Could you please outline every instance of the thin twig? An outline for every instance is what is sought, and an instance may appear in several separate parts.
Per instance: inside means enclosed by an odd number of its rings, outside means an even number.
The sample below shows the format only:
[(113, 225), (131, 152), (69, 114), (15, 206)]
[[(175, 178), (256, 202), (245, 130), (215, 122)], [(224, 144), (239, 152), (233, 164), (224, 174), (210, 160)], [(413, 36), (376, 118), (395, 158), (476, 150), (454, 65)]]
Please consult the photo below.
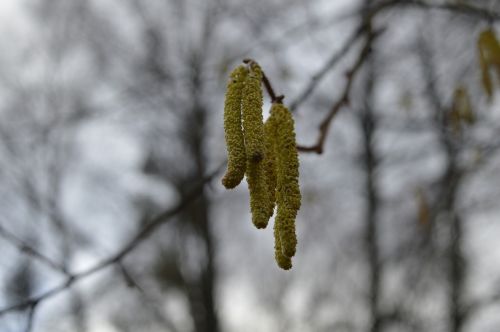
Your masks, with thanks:
[(142, 299), (147, 306), (149, 306), (153, 314), (160, 323), (164, 325), (165, 329), (169, 331), (174, 331), (174, 332), (178, 330), (171, 320), (166, 317), (158, 308), (162, 308), (160, 304), (149, 296), (145, 290), (139, 283), (130, 273), (122, 262), (118, 263), (118, 267), (127, 286), (132, 288), (137, 291), (138, 294)]
[(36, 311), (37, 308), (35, 303), (31, 305), (30, 305), (28, 309), (27, 321), (26, 323), (25, 332), (31, 332), (34, 324), (35, 315)]
[(449, 3), (441, 4), (431, 3), (419, 0), (388, 0), (379, 3), (370, 8), (369, 11), (372, 16), (377, 14), (382, 11), (396, 7), (409, 7), (417, 9), (447, 11), (457, 13), (482, 19), (492, 22), (500, 21), (500, 15), (499, 13), (482, 8), (464, 4), (455, 4)]
[(374, 32), (370, 28), (368, 31), (367, 37), (364, 45), (356, 61), (349, 71), (346, 72), (346, 83), (340, 98), (334, 103), (329, 112), (320, 124), (319, 127), (319, 134), (316, 141), (313, 145), (307, 146), (297, 145), (297, 150), (300, 152), (304, 152), (321, 154), (323, 153), (325, 141), (327, 137), (331, 123), (334, 118), (343, 107), (348, 105), (352, 86), (355, 79), (356, 75), (370, 54), (373, 41), (380, 33), (382, 31)]
[(348, 52), (355, 43), (357, 39), (361, 37), (367, 26), (366, 24), (362, 24), (359, 28), (355, 30), (353, 34), (349, 37), (341, 48), (332, 55), (325, 63), (311, 78), (309, 83), (298, 95), (296, 99), (292, 101), (289, 108), (291, 112), (295, 112), (295, 111), (312, 93), (316, 87), (321, 81), (328, 72), (333, 69), (336, 65)]
[(0, 236), (2, 238), (13, 246), (17, 248), (17, 250), (35, 259), (41, 263), (58, 272), (68, 276), (69, 273), (65, 266), (54, 261), (27, 244), (22, 240), (12, 233), (0, 225)]
[(6, 307), (0, 310), (0, 316), (13, 311), (21, 310), (25, 308), (35, 308), (40, 303), (68, 289), (77, 282), (106, 268), (120, 263), (122, 259), (136, 248), (140, 243), (151, 235), (153, 231), (179, 213), (184, 209), (202, 193), (207, 183), (211, 181), (214, 177), (220, 173), (224, 164), (205, 177), (173, 207), (164, 211), (153, 218), (131, 239), (115, 254), (105, 259), (91, 267), (81, 272), (69, 276), (64, 282), (40, 295)]
[(123, 264), (124, 263), (120, 261), (116, 264), (127, 286), (133, 288), (137, 289), (140, 292), (144, 293), (144, 291), (140, 285), (138, 283), (131, 275), (128, 270), (127, 270)]

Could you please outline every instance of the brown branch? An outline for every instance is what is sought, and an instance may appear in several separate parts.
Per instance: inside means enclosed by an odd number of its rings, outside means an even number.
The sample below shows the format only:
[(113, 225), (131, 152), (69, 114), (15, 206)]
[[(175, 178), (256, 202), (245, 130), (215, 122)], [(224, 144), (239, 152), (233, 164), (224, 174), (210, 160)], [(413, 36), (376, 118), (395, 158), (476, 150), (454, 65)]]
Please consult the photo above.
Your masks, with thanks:
[(329, 112), (320, 124), (318, 129), (319, 133), (317, 140), (313, 145), (307, 146), (297, 145), (297, 150), (300, 152), (323, 154), (324, 146), (328, 134), (331, 123), (334, 118), (342, 108), (349, 105), (349, 100), (352, 86), (356, 76), (362, 66), (370, 54), (373, 41), (382, 31), (374, 32), (369, 27), (365, 43), (354, 64), (346, 74), (346, 82), (342, 93), (339, 99), (334, 103)]
[(294, 101), (292, 101), (289, 108), (291, 112), (294, 112), (301, 104), (307, 100), (317, 86), (328, 72), (333, 69), (338, 62), (344, 57), (355, 43), (362, 35), (366, 30), (368, 26), (367, 24), (363, 24), (359, 26), (359, 27), (346, 41), (339, 51), (336, 51), (325, 63), (311, 78), (309, 83), (302, 91)]
[(196, 185), (173, 207), (164, 211), (153, 218), (132, 238), (114, 255), (107, 258), (85, 270), (75, 274), (68, 274), (68, 278), (65, 281), (42, 294), (0, 309), (0, 316), (9, 312), (21, 310), (28, 308), (34, 311), (40, 303), (54, 296), (67, 290), (75, 283), (111, 266), (116, 265), (120, 268), (121, 261), (141, 243), (152, 234), (153, 231), (179, 213), (184, 209), (202, 193), (206, 184), (210, 182), (213, 178), (219, 174), (225, 165), (225, 162), (213, 172), (206, 176)]
[[(284, 99), (284, 95), (276, 95), (276, 94), (269, 79), (268, 79), (263, 70), (262, 71), (262, 82), (270, 98), (272, 103), (282, 103), (283, 99)], [(258, 64), (255, 60), (247, 58), (243, 60), (243, 64), (244, 63), (248, 65), (253, 64)]]

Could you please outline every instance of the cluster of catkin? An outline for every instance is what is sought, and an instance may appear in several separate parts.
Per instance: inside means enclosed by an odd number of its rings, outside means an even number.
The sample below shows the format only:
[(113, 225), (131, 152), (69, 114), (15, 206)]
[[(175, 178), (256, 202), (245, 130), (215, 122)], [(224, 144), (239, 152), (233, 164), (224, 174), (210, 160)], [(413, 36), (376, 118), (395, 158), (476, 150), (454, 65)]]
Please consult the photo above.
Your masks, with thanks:
[(293, 116), (281, 102), (273, 102), (269, 117), (264, 124), (262, 112), (263, 103), (262, 80), (263, 73), (259, 65), (252, 61), (247, 66), (241, 65), (232, 71), (227, 88), (224, 110), (224, 126), (228, 157), (227, 171), (222, 180), (222, 184), (228, 189), (236, 187), (246, 175), (250, 196), (250, 207), (253, 224), (260, 229), (266, 227), (277, 206), (274, 228), (275, 248), (275, 256), (278, 266), (288, 271), (292, 266), (291, 258), (295, 255), (297, 242), (295, 227), (295, 221), (301, 202), (301, 197), (298, 180), (299, 174), (299, 165), (295, 137)]

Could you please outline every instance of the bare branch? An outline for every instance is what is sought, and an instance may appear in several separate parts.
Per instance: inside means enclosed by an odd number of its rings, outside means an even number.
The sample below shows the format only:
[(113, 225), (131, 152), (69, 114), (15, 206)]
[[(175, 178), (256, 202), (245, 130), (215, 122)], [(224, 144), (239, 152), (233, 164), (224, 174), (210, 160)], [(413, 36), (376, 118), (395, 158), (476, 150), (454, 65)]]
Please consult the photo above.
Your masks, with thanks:
[(418, 9), (429, 10), (449, 11), (450, 12), (457, 13), (482, 19), (492, 22), (500, 21), (500, 14), (486, 9), (465, 4), (451, 3), (439, 4), (418, 0), (388, 0), (379, 3), (370, 8), (369, 11), (372, 16), (384, 10), (396, 7), (409, 7)]
[(29, 306), (28, 311), (27, 321), (26, 323), (25, 332), (31, 332), (33, 327), (34, 320), (37, 307), (37, 305), (35, 304)]
[(312, 93), (316, 87), (321, 81), (328, 72), (333, 69), (336, 65), (348, 52), (355, 43), (361, 36), (368, 26), (366, 24), (362, 24), (346, 41), (340, 50), (336, 51), (326, 62), (311, 78), (309, 83), (302, 91), (294, 101), (292, 101), (289, 108), (291, 112), (294, 112)]
[(496, 291), (498, 292), (495, 292), (489, 297), (483, 299), (477, 300), (465, 306), (464, 307), (463, 311), (464, 319), (465, 320), (476, 314), (480, 311), (489, 307), (490, 306), (495, 305), (500, 303), (500, 291)]
[(65, 275), (69, 276), (69, 273), (65, 267), (65, 266), (54, 261), (27, 244), (22, 240), (12, 233), (0, 225), (0, 237), (1, 237), (15, 247), (21, 252), (35, 259), (41, 263), (56, 271)]
[(369, 28), (364, 46), (360, 52), (356, 61), (349, 71), (346, 72), (346, 83), (340, 98), (334, 103), (329, 112), (320, 124), (319, 127), (319, 135), (316, 142), (310, 146), (297, 145), (297, 150), (300, 152), (310, 152), (319, 154), (323, 154), (324, 145), (332, 120), (343, 107), (349, 105), (349, 99), (353, 82), (354, 82), (356, 75), (370, 54), (373, 41), (381, 32), (381, 31), (374, 32)]
[(40, 295), (6, 307), (0, 310), (0, 316), (13, 311), (21, 310), (25, 308), (34, 308), (42, 302), (68, 289), (77, 282), (106, 268), (120, 263), (122, 259), (136, 248), (141, 242), (149, 237), (153, 231), (179, 213), (184, 209), (202, 193), (206, 184), (210, 182), (213, 178), (219, 174), (225, 164), (223, 164), (214, 171), (205, 177), (175, 205), (171, 208), (166, 210), (150, 220), (146, 225), (115, 254), (105, 259), (91, 267), (81, 272), (72, 275), (68, 274), (66, 281)]

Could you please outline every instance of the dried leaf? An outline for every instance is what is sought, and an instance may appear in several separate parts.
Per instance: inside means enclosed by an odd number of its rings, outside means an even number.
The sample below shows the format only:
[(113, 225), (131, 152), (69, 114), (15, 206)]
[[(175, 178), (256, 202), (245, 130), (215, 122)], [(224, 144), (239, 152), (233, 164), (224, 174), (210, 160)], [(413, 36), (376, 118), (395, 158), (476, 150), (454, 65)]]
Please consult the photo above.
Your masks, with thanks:
[(500, 45), (496, 37), (494, 30), (490, 29), (482, 31), (478, 39), (478, 47), (480, 67), (482, 75), (482, 81), (483, 87), (487, 95), (489, 100), (491, 100), (493, 93), (493, 87), (490, 72), (490, 67), (494, 67), (500, 80)]
[(462, 86), (458, 86), (454, 93), (452, 108), (450, 112), (450, 120), (451, 124), (454, 129), (459, 129), (461, 124), (465, 124), (472, 125), (475, 121), (475, 116), (469, 94), (466, 88)]

